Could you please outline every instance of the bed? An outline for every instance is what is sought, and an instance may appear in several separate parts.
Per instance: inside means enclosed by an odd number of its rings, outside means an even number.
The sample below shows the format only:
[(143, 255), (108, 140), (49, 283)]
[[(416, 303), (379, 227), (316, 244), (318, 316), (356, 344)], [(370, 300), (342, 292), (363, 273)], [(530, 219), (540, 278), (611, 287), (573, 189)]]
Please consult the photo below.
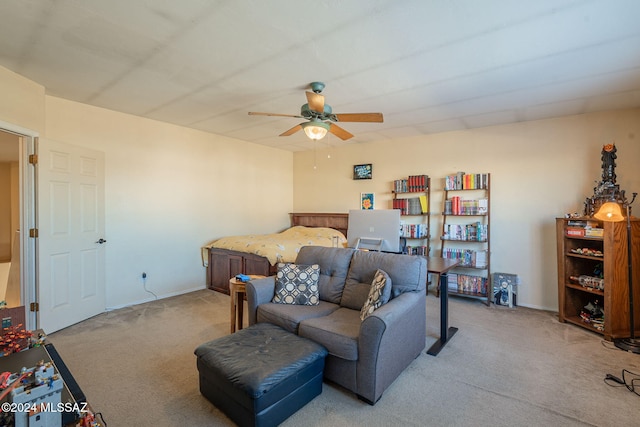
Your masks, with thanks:
[(207, 288), (224, 293), (229, 294), (229, 279), (240, 273), (269, 276), (275, 274), (278, 262), (293, 262), (300, 247), (307, 245), (332, 246), (345, 246), (348, 222), (348, 213), (291, 213), (291, 228), (279, 233), (263, 235), (231, 236), (215, 240), (202, 248), (203, 264), (207, 267), (206, 280)]

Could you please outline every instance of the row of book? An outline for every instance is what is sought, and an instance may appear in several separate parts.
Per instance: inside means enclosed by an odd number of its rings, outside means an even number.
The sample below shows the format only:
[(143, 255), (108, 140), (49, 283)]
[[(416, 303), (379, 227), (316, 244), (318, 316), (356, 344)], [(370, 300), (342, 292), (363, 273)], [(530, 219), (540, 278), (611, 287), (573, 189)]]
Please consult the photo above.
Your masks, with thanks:
[(417, 224), (400, 224), (400, 236), (406, 238), (426, 238), (428, 234), (427, 224), (421, 223)]
[(474, 294), (486, 296), (487, 294), (487, 278), (481, 276), (477, 276), (454, 273), (448, 273), (447, 284), (448, 289), (453, 292)]
[(479, 189), (488, 189), (489, 174), (484, 173), (478, 174), (467, 174), (463, 172), (459, 172), (454, 175), (445, 176), (445, 190)]
[(604, 230), (598, 222), (586, 220), (570, 220), (567, 222), (567, 226), (565, 230), (565, 234), (570, 237), (604, 237)]
[(461, 260), (462, 262), (459, 266), (478, 268), (487, 268), (487, 250), (476, 250), (456, 248), (443, 248), (442, 253), (442, 258)]
[(404, 253), (410, 255), (415, 255), (428, 256), (428, 246), (406, 246)]
[(428, 200), (426, 194), (419, 197), (399, 199), (393, 199), (392, 206), (393, 209), (398, 209), (401, 211), (401, 215), (417, 215), (426, 214), (428, 211)]
[(488, 212), (488, 198), (470, 199), (463, 199), (457, 195), (449, 199), (445, 200), (444, 209), (444, 214), (451, 215), (486, 215)]
[(442, 240), (476, 241), (483, 242), (487, 240), (488, 232), (488, 228), (487, 224), (483, 224), (479, 222), (468, 224), (444, 224), (443, 231)]
[(411, 175), (406, 179), (394, 180), (394, 192), (396, 193), (419, 192), (423, 192), (427, 191), (429, 178), (428, 175)]

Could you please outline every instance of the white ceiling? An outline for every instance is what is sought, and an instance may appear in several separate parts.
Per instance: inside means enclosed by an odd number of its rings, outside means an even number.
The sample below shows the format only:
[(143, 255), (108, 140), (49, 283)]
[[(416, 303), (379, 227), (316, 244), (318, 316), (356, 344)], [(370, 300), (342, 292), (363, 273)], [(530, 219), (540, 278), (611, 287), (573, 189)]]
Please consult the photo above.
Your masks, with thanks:
[(640, 0), (313, 0), (145, 0), (1, 0), (0, 5), (0, 65), (45, 86), (50, 95), (292, 151), (311, 150), (314, 145), (300, 132), (288, 137), (277, 136), (303, 120), (294, 118), (249, 116), (248, 111), (298, 114), (310, 81), (321, 81), (327, 84), (323, 94), (335, 113), (383, 112), (385, 123), (340, 123), (356, 137), (344, 142), (330, 134), (328, 144), (360, 143), (604, 110), (640, 107)]

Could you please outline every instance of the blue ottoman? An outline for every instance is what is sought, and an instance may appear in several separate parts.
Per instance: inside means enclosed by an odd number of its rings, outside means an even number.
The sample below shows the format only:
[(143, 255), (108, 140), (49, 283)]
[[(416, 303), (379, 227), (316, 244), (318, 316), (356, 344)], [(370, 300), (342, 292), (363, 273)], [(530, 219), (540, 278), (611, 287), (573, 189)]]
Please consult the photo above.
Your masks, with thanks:
[(239, 426), (276, 426), (282, 422), (322, 392), (322, 384), (324, 364), (327, 351), (324, 347), (310, 340), (300, 337), (277, 326), (267, 323), (258, 323), (235, 333), (203, 344), (195, 349), (199, 379), (200, 392)]

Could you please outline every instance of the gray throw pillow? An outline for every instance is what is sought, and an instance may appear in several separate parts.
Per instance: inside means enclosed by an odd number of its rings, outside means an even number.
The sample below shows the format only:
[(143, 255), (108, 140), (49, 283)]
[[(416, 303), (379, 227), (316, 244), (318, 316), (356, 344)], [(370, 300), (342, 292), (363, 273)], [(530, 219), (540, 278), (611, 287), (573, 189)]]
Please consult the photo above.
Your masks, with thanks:
[(275, 281), (275, 294), (272, 301), (274, 303), (298, 305), (319, 305), (319, 292), (318, 281), (321, 267), (317, 264), (309, 265), (299, 265), (291, 263), (278, 263)]
[(375, 274), (370, 289), (368, 297), (361, 310), (360, 316), (361, 320), (365, 320), (370, 315), (378, 308), (389, 301), (391, 292), (391, 279), (387, 273), (382, 270), (378, 269)]

